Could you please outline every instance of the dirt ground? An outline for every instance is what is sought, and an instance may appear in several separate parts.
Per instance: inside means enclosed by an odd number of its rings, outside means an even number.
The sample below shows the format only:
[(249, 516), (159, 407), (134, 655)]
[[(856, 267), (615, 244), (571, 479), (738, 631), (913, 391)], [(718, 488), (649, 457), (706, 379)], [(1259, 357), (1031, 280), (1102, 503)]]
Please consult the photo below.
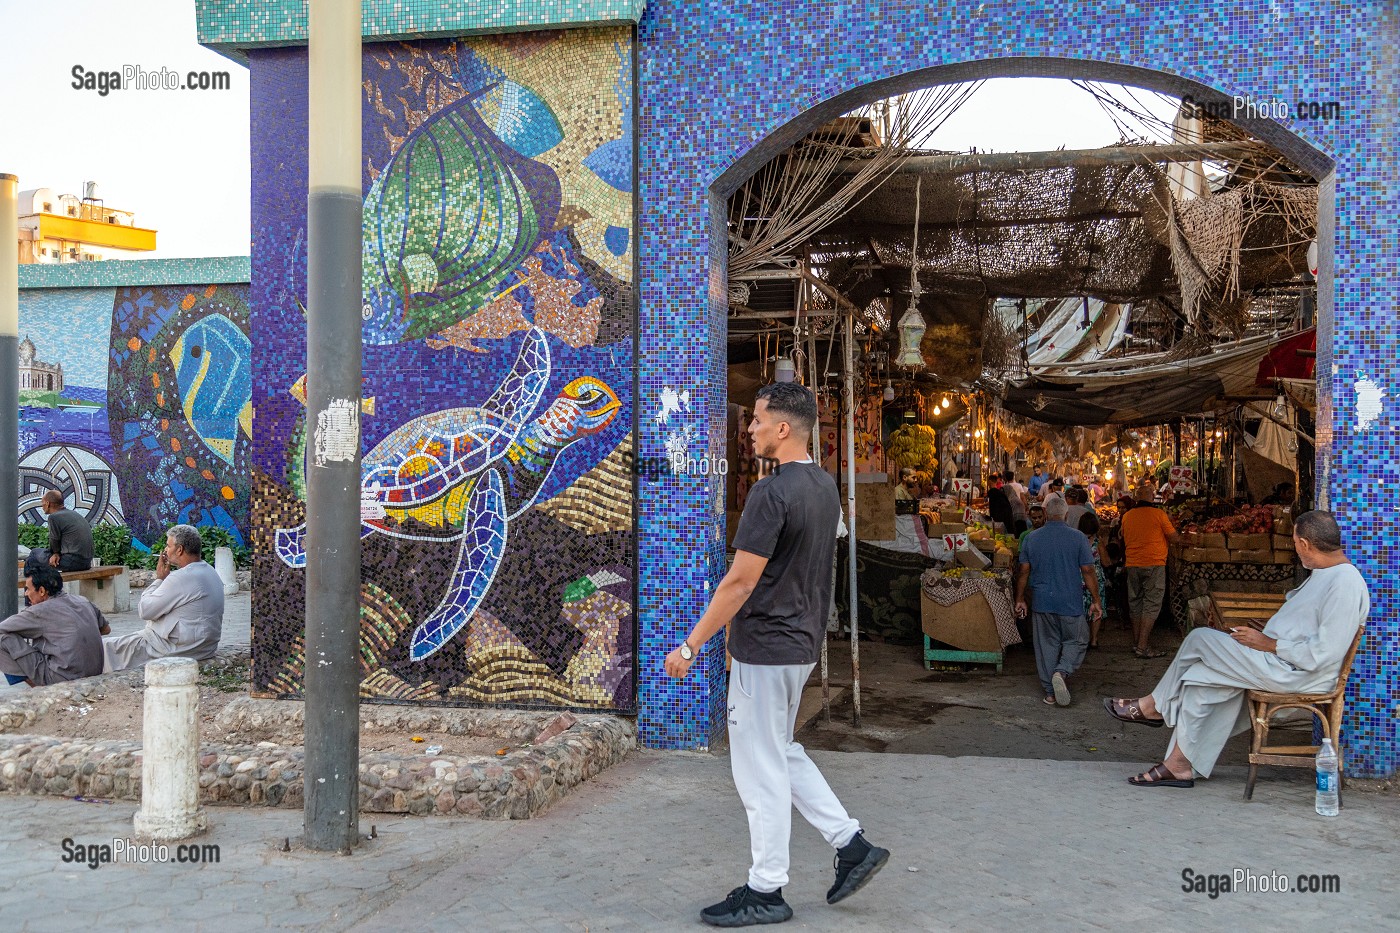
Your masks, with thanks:
[[(1168, 652), (1167, 658), (1142, 660), (1132, 654), (1128, 629), (1106, 620), (1098, 649), (1091, 649), (1081, 670), (1070, 681), (1072, 704), (1064, 708), (1044, 705), (1029, 643), (1008, 649), (1001, 674), (991, 665), (942, 665), (949, 670), (925, 670), (921, 647), (860, 643), (862, 727), (853, 727), (849, 641), (829, 642), (830, 683), (847, 688), (833, 706), (828, 724), (819, 712), (796, 738), (808, 748), (912, 754), (965, 755), (1058, 760), (1097, 760), (1130, 762), (1145, 767), (1160, 760), (1166, 751), (1168, 731), (1118, 723), (1101, 708), (1102, 696), (1142, 696), (1156, 684), (1180, 639), (1174, 631), (1154, 631), (1153, 646)], [(1231, 739), (1220, 759), (1220, 765), (1247, 765), (1248, 732)], [(1261, 768), (1261, 782), (1271, 773), (1311, 779), (1307, 772)], [(811, 683), (820, 684), (818, 668)]]
[[(95, 695), (89, 704), (55, 706), (25, 730), (28, 734), (94, 739), (141, 740), (144, 688), (113, 684), (105, 693)], [(300, 724), (290, 724), (283, 728), (250, 728), (229, 734), (215, 725), (219, 712), (236, 698), (247, 696), (248, 668), (240, 667), (225, 671), (204, 673), (199, 684), (201, 741), (234, 744), (269, 744), (299, 746), (304, 743)], [(500, 755), (523, 746), (497, 738), (468, 736), (434, 732), (408, 733), (383, 731), (362, 727), (360, 738), (361, 751), (384, 751), (405, 754), (439, 754), (466, 757)]]

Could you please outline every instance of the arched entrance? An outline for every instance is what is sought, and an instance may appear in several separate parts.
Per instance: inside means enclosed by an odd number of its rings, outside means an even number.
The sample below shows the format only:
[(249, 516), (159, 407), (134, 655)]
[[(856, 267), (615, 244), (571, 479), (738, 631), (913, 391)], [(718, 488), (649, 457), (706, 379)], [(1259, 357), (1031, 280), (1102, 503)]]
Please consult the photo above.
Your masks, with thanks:
[[(992, 24), (977, 10), (945, 15), (902, 3), (884, 4), (882, 24), (834, 17), (811, 25), (787, 22), (776, 4), (759, 3), (743, 14), (743, 38), (719, 61), (707, 36), (721, 26), (706, 9), (650, 10), (640, 30), (641, 162), (641, 411), (658, 410), (662, 390), (691, 389), (687, 425), (644, 419), (641, 457), (661, 452), (680, 427), (713, 453), (724, 424), (722, 347), (725, 321), (723, 199), (761, 165), (826, 120), (864, 103), (918, 87), (995, 76), (1091, 77), (1227, 105), (1236, 93), (1273, 100), (1272, 86), (1297, 87), (1297, 59), (1282, 36), (1257, 50), (1261, 67), (1242, 75), (1225, 50), (1206, 52), (1205, 36), (1220, 29), (1187, 22), (1169, 42), (1147, 29), (1152, 24), (1086, 12), (1072, 24), (1037, 25), (1034, 16)], [(642, 564), (640, 681), (643, 742), (660, 747), (703, 747), (722, 725), (723, 651), (712, 643), (687, 683), (667, 683), (659, 672), (659, 661), (694, 622), (723, 569), (722, 515), (714, 508), (716, 482), (702, 478), (672, 477), (669, 490), (642, 491), (639, 532)], [(1308, 139), (1273, 121), (1239, 120), (1240, 125), (1322, 179), (1320, 222), (1324, 247), (1344, 225), (1337, 219), (1369, 217), (1380, 209), (1359, 197), (1357, 180), (1345, 172), (1356, 142), (1333, 126), (1307, 125)], [(1391, 369), (1369, 351), (1323, 383), (1323, 424), (1319, 426), (1321, 500), (1339, 511), (1352, 548), (1369, 521), (1344, 476), (1325, 472), (1341, 448), (1353, 448), (1388, 460), (1394, 442), (1379, 430), (1350, 431), (1356, 396), (1349, 383), (1366, 367), (1381, 373)], [(1360, 307), (1349, 294), (1337, 302), (1327, 248), (1319, 271), (1319, 372), (1327, 375)], [(1389, 707), (1360, 700), (1351, 707), (1353, 773), (1389, 773), (1395, 751), (1372, 715)], [(1361, 552), (1357, 563), (1373, 582), (1373, 623), (1394, 599), (1377, 557)], [(1355, 669), (1365, 695), (1391, 694), (1372, 642)], [(1328, 27), (1339, 40), (1368, 28), (1360, 18)], [(1345, 112), (1369, 113), (1373, 105), (1350, 93), (1339, 104)], [(1304, 69), (1310, 78), (1327, 73), (1320, 59)]]

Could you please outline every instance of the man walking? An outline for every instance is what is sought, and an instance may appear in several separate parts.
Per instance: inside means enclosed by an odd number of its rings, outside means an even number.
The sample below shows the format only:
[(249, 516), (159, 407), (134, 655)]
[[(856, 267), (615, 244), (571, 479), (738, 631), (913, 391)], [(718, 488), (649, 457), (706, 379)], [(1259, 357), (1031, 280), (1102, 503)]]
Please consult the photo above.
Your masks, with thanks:
[(1148, 659), (1164, 657), (1164, 651), (1150, 649), (1149, 636), (1163, 605), (1166, 589), (1166, 566), (1170, 545), (1180, 540), (1167, 514), (1154, 504), (1156, 488), (1146, 484), (1139, 489), (1135, 504), (1120, 518), (1120, 530), (1125, 552), (1124, 566), (1130, 618), (1133, 630), (1135, 656)]
[(1069, 706), (1071, 698), (1067, 680), (1083, 662), (1089, 637), (1083, 592), (1086, 586), (1092, 598), (1088, 613), (1096, 619), (1102, 616), (1101, 599), (1090, 546), (1085, 535), (1064, 523), (1067, 507), (1062, 498), (1052, 497), (1045, 505), (1046, 522), (1043, 528), (1028, 533), (1022, 545), (1016, 583), (1016, 614), (1023, 619), (1027, 613), (1026, 588), (1030, 584), (1035, 610), (1032, 617), (1037, 670), (1047, 705)]
[(836, 850), (835, 881), (827, 893), (827, 904), (835, 904), (859, 890), (888, 861), (889, 851), (866, 843), (858, 821), (850, 817), (802, 746), (792, 740), (800, 693), (818, 659), (830, 604), (834, 542), (841, 513), (836, 483), (808, 455), (808, 443), (818, 413), (811, 391), (794, 383), (777, 383), (759, 390), (750, 429), (757, 456), (777, 461), (775, 471), (752, 486), (734, 541), (735, 561), (687, 638), (664, 661), (668, 675), (683, 679), (701, 647), (732, 618), (728, 647), (733, 659), (728, 696), (728, 727), (732, 773), (748, 817), (752, 861), (747, 882), (700, 914), (708, 925), (731, 927), (783, 922), (793, 915), (780, 890), (788, 880), (791, 811), (794, 805)]
[(95, 552), (91, 528), (86, 519), (71, 509), (66, 508), (62, 494), (51, 489), (42, 496), (41, 509), (47, 516), (49, 537), (48, 548), (37, 548), (31, 551), (26, 559), (25, 574), (30, 576), (38, 566), (48, 566), (61, 571), (89, 570)]

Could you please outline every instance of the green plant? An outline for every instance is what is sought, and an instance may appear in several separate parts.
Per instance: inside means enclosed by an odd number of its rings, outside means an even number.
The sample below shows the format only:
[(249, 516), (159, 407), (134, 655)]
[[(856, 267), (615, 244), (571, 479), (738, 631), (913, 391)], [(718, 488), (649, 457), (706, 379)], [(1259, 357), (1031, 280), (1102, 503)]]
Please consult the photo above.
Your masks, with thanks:
[(127, 551), (123, 562), (128, 568), (154, 570), (158, 556), (156, 552), (144, 551), (134, 547), (129, 547)]
[(206, 526), (199, 529), (202, 545), (201, 557), (205, 562), (213, 564), (215, 559), (215, 550), (219, 547), (229, 547), (232, 551), (237, 545), (237, 541), (231, 533), (223, 528), (215, 526)]
[(94, 555), (102, 565), (119, 565), (125, 563), (128, 552), (131, 548), (131, 530), (125, 526), (100, 524), (92, 529), (94, 548)]
[(253, 562), (253, 552), (251, 548), (247, 546), (240, 546), (233, 549), (235, 564), (238, 569), (247, 569), (251, 567)]
[(31, 549), (48, 546), (48, 531), (46, 525), (20, 524), (18, 528), (18, 544)]

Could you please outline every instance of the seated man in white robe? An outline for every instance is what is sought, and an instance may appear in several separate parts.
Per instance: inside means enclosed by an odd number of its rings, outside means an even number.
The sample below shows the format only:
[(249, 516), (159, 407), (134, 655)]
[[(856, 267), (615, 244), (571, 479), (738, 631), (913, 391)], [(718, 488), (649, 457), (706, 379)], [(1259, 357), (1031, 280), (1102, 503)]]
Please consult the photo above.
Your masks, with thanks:
[(1197, 627), (1187, 635), (1168, 669), (1150, 695), (1135, 699), (1104, 699), (1106, 711), (1121, 721), (1159, 727), (1164, 723), (1175, 728), (1165, 761), (1128, 780), (1136, 786), (1192, 787), (1197, 775), (1208, 778), (1228, 737), (1250, 728), (1245, 692), (1250, 689), (1284, 693), (1327, 692), (1335, 688), (1345, 656), (1369, 611), (1368, 586), (1343, 551), (1339, 528), (1331, 513), (1319, 510), (1306, 513), (1296, 519), (1293, 537), (1299, 560), (1312, 573), (1303, 585), (1289, 593), (1285, 603), (1260, 631), (1247, 627), (1235, 627), (1229, 632)]
[(105, 671), (120, 671), (140, 666), (153, 659), (164, 657), (185, 657), (201, 660), (213, 657), (219, 645), (224, 611), (223, 583), (216, 570), (201, 559), (202, 543), (199, 533), (193, 526), (182, 524), (170, 528), (156, 570), (156, 582), (146, 588), (139, 601), (139, 616), (148, 624), (136, 632), (104, 639)]

